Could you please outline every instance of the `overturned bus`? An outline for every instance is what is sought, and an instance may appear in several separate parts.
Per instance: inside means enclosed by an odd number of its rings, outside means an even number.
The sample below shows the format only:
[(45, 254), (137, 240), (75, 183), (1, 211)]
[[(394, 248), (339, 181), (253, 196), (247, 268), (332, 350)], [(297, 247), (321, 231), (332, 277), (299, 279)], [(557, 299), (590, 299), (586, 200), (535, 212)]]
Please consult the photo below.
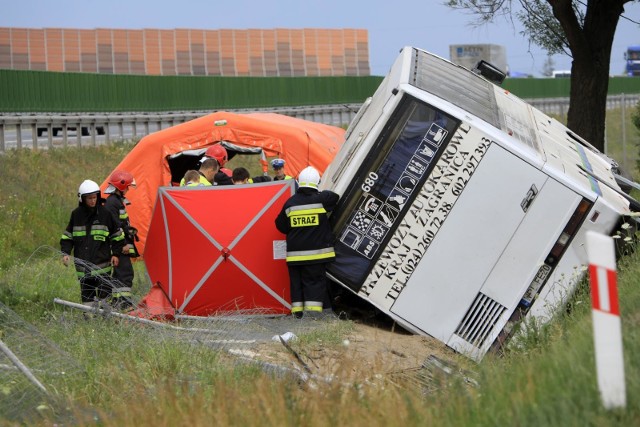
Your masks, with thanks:
[(341, 201), (331, 217), (336, 235), (336, 261), (327, 269), (330, 278), (380, 309), (411, 332), (432, 336), (459, 352), (479, 361), (490, 350), (509, 340), (518, 321), (546, 322), (571, 295), (586, 269), (585, 232), (591, 230), (611, 235), (637, 203), (621, 191), (614, 175), (616, 165), (570, 129), (476, 73), (420, 49), (406, 46), (373, 96), (365, 102), (347, 130), (346, 141), (323, 176), (321, 187), (341, 194)]

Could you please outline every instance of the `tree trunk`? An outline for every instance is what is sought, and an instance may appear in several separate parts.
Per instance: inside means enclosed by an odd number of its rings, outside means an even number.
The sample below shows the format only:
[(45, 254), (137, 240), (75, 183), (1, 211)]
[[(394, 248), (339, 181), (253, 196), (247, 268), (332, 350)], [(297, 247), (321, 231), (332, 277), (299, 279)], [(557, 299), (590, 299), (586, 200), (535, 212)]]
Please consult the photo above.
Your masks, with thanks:
[(611, 49), (619, 18), (623, 11), (623, 5), (630, 0), (617, 0), (589, 2), (582, 28), (573, 11), (569, 0), (547, 0), (552, 7), (554, 15), (560, 22), (566, 35), (573, 57), (571, 79), (570, 103), (567, 120), (567, 126), (604, 153), (606, 109), (606, 100), (608, 89)]
[(600, 151), (604, 152), (606, 109), (606, 101), (608, 89), (609, 75), (608, 67), (603, 70), (589, 62), (579, 62), (574, 60), (572, 65), (571, 80), (570, 101), (567, 119), (567, 127), (596, 147)]

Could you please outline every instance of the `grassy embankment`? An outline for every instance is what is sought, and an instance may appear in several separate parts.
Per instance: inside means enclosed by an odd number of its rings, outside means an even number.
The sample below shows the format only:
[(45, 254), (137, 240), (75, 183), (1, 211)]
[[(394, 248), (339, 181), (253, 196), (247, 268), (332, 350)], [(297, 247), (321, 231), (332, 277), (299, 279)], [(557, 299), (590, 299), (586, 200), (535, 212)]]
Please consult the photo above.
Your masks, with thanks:
[[(12, 152), (0, 157), (0, 278), (0, 301), (8, 305), (69, 354), (85, 369), (82, 374), (54, 384), (56, 394), (69, 400), (69, 405), (77, 411), (77, 424), (92, 424), (87, 408), (97, 411), (104, 426), (242, 425), (475, 425), (484, 426), (507, 425), (606, 425), (619, 426), (640, 425), (640, 287), (640, 260), (637, 252), (621, 260), (619, 281), (627, 383), (627, 409), (608, 413), (600, 405), (596, 383), (588, 288), (583, 284), (568, 310), (548, 326), (534, 333), (521, 348), (513, 349), (503, 356), (488, 356), (479, 366), (460, 358), (459, 365), (474, 372), (479, 387), (470, 387), (459, 377), (435, 378), (428, 393), (420, 386), (425, 382), (409, 382), (390, 376), (371, 377), (371, 372), (364, 372), (356, 360), (342, 362), (344, 375), (357, 381), (302, 386), (288, 378), (275, 378), (253, 367), (237, 365), (220, 353), (203, 346), (181, 342), (148, 329), (108, 320), (87, 321), (51, 302), (56, 297), (78, 302), (78, 287), (71, 271), (61, 266), (54, 252), (39, 252), (38, 256), (29, 257), (41, 244), (57, 248), (59, 236), (76, 201), (77, 185), (86, 177), (100, 182), (132, 146), (122, 143), (109, 147)], [(348, 321), (303, 338), (295, 346), (302, 351), (307, 346), (337, 347), (351, 328)], [(134, 287), (140, 296), (149, 288), (140, 273)], [(380, 372), (393, 371), (391, 365)], [(144, 266), (138, 262), (138, 274)]]

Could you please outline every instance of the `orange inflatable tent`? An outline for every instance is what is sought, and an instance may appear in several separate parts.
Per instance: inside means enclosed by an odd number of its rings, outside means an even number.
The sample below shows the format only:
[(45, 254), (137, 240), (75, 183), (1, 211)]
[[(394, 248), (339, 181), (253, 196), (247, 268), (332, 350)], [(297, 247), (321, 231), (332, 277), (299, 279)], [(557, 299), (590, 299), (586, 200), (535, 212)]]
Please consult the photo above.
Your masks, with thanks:
[[(138, 186), (127, 193), (127, 198), (131, 203), (127, 209), (132, 225), (137, 228), (140, 240), (137, 244), (139, 252), (143, 255), (152, 212), (159, 187), (178, 183), (186, 170), (194, 168), (208, 147), (216, 143), (221, 143), (226, 147), (230, 158), (237, 153), (260, 153), (267, 157), (279, 157), (285, 160), (285, 173), (294, 177), (304, 168), (310, 165), (322, 172), (334, 158), (344, 140), (345, 131), (341, 128), (273, 113), (238, 114), (227, 112), (216, 112), (151, 134), (143, 138), (120, 163), (114, 170), (121, 169), (132, 173)], [(108, 184), (106, 179), (101, 187), (104, 192)]]

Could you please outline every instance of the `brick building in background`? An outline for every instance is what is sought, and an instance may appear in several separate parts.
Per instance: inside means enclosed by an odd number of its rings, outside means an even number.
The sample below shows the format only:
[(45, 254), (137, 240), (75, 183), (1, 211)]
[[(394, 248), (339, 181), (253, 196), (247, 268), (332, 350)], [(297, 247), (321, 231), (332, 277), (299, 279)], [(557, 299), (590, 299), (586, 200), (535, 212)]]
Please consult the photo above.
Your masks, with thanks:
[(131, 30), (123, 29), (104, 29), (16, 28), (0, 27), (0, 69), (33, 70), (117, 74), (165, 75), (258, 76), (370, 76), (368, 37), (366, 29), (228, 29), (212, 30), (172, 29), (168, 30), (154, 29)]

